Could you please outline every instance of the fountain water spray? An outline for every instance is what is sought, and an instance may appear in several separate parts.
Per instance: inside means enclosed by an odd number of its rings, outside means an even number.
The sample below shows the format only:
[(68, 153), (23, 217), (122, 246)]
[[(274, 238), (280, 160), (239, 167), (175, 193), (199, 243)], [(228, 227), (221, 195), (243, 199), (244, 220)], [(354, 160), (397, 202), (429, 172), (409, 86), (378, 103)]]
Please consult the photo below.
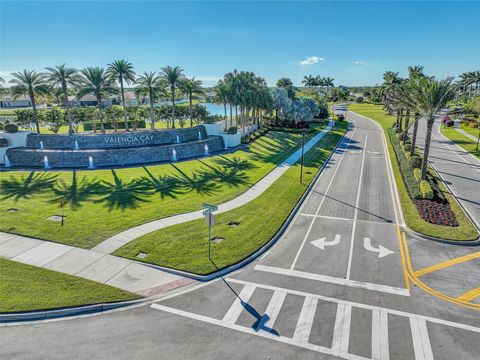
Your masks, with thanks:
[(88, 169), (94, 169), (93, 157), (89, 156), (88, 159), (89, 162)]
[(44, 146), (43, 141), (40, 141), (40, 149), (44, 149)]
[(205, 154), (205, 156), (208, 156), (209, 154), (209, 148), (207, 144), (204, 146)]
[(180, 139), (179, 135), (176, 135), (176, 142), (179, 143), (180, 143)]
[(172, 152), (172, 161), (177, 161), (177, 153), (175, 149), (173, 149)]
[(7, 155), (5, 153), (4, 162), (4, 166), (7, 167), (11, 167), (11, 164), (9, 159)]
[(79, 150), (79, 147), (78, 142), (79, 141), (75, 140), (74, 148), (75, 150)]
[(201, 132), (199, 130), (198, 132), (198, 140), (201, 140), (202, 138)]
[(44, 158), (43, 163), (44, 161), (44, 169), (48, 169), (51, 168), (49, 164), (49, 161), (47, 156), (45, 154)]

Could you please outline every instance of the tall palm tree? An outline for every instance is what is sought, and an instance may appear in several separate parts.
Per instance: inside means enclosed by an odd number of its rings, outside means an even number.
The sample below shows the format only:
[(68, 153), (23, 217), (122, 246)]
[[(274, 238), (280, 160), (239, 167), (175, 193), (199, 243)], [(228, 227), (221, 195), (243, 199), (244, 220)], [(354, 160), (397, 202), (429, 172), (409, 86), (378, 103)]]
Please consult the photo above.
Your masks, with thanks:
[(190, 127), (193, 127), (193, 105), (192, 107), (193, 96), (200, 95), (204, 93), (204, 89), (202, 87), (202, 81), (198, 80), (194, 77), (190, 79), (187, 78), (182, 81), (179, 86), (181, 91), (183, 95), (188, 96), (189, 100)]
[(105, 134), (104, 121), (102, 111), (102, 100), (109, 95), (117, 94), (118, 90), (115, 86), (115, 81), (112, 77), (108, 75), (105, 69), (97, 67), (87, 67), (81, 71), (82, 76), (80, 80), (80, 88), (77, 94), (77, 98), (80, 98), (85, 95), (90, 94), (95, 95), (97, 102), (97, 117), (100, 121), (101, 125), (101, 132)]
[(287, 91), (289, 98), (293, 99), (295, 96), (295, 91), (292, 80), (288, 78), (281, 78), (277, 81), (276, 86), (282, 88), (283, 88)]
[(330, 87), (334, 87), (334, 79), (329, 77), (326, 77), (321, 80), (323, 80), (323, 84), (322, 85), (328, 88)]
[(60, 89), (63, 105), (66, 111), (68, 124), (68, 134), (72, 136), (73, 132), (72, 118), (68, 98), (68, 87), (75, 87), (79, 85), (80, 79), (77, 70), (73, 68), (69, 68), (64, 64), (58, 66), (45, 68), (49, 71), (47, 79), (53, 87), (56, 87)]
[(228, 122), (227, 113), (227, 105), (228, 99), (227, 94), (228, 90), (227, 86), (224, 81), (220, 79), (215, 87), (215, 95), (213, 99), (214, 103), (219, 104), (223, 104), (225, 116), (224, 131), (227, 131), (228, 127), (228, 125), (227, 120)]
[(307, 87), (316, 87), (316, 77), (315, 77), (312, 75), (307, 75), (303, 77), (302, 83)]
[(135, 82), (135, 72), (131, 63), (125, 60), (117, 60), (112, 63), (108, 65), (107, 71), (107, 75), (113, 78), (119, 82), (124, 116), (125, 126), (125, 131), (129, 131), (128, 124), (128, 118), (126, 108), (125, 98), (124, 93), (124, 83), (129, 84)]
[(155, 102), (161, 97), (166, 95), (165, 84), (161, 77), (154, 72), (146, 72), (142, 75), (139, 75), (136, 82), (137, 84), (136, 92), (143, 95), (147, 95), (149, 99), (150, 109), (151, 129), (155, 131)]
[(438, 81), (432, 78), (426, 77), (418, 77), (411, 81), (407, 85), (397, 88), (395, 97), (401, 105), (414, 110), (419, 117), (427, 121), (427, 129), (424, 150), (424, 156), (422, 166), (422, 180), (426, 179), (432, 130), (436, 114), (445, 107), (450, 100), (454, 98), (455, 90), (452, 77)]
[(29, 96), (32, 106), (34, 114), (34, 120), (36, 125), (37, 133), (40, 133), (40, 129), (38, 115), (36, 105), (36, 99), (38, 96), (47, 95), (51, 89), (48, 85), (46, 75), (35, 71), (24, 70), (23, 72), (16, 72), (11, 74), (14, 78), (9, 82), (14, 85), (10, 89), (12, 95), (14, 99), (22, 95)]
[(408, 67), (409, 79), (414, 79), (416, 78), (425, 76), (423, 70), (424, 72), (424, 67), (420, 65), (416, 65), (414, 66), (410, 66)]
[(177, 87), (184, 77), (183, 70), (180, 66), (171, 67), (171, 66), (162, 67), (162, 71), (161, 75), (164, 80), (169, 84), (170, 88), (171, 97), (172, 105), (172, 128), (175, 128), (175, 92)]

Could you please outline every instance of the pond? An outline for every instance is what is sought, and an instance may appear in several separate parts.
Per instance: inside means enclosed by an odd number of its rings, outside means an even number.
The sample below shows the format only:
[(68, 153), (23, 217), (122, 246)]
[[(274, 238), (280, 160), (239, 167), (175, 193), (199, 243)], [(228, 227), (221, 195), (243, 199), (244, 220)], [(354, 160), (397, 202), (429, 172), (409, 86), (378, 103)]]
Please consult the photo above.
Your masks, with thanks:
[[(199, 105), (205, 106), (208, 112), (212, 115), (224, 115), (224, 106), (219, 104), (209, 103), (202, 103)], [(227, 113), (228, 111), (228, 105), (227, 107)]]

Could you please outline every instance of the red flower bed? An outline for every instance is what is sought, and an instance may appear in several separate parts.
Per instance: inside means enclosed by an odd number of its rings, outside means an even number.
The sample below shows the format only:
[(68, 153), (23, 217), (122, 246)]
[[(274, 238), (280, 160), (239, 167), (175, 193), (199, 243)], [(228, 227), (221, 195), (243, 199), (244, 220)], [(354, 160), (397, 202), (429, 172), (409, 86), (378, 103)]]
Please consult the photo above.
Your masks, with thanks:
[(459, 226), (455, 216), (449, 204), (440, 202), (433, 200), (415, 200), (416, 205), (418, 210), (420, 214), (424, 220), (433, 224), (447, 226), (455, 227)]

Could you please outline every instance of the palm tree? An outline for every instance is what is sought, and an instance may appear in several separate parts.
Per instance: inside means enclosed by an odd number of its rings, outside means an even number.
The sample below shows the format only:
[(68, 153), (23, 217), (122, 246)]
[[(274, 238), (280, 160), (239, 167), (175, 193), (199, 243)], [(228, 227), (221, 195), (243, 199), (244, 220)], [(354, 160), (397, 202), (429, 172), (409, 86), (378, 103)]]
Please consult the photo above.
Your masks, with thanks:
[(47, 83), (47, 79), (46, 75), (35, 71), (24, 70), (23, 72), (18, 72), (12, 73), (13, 79), (9, 81), (14, 85), (10, 89), (13, 98), (15, 99), (22, 95), (28, 95), (32, 104), (34, 115), (34, 120), (36, 125), (37, 133), (40, 133), (40, 128), (36, 105), (36, 97), (49, 94), (50, 88)]
[(48, 75), (48, 80), (52, 86), (60, 89), (63, 105), (66, 110), (68, 125), (68, 132), (70, 136), (74, 133), (73, 129), (71, 113), (69, 106), (68, 95), (68, 87), (75, 87), (79, 85), (80, 79), (77, 70), (73, 68), (69, 68), (64, 64), (53, 67), (49, 67), (45, 68), (50, 72)]
[(170, 67), (172, 66), (167, 66), (162, 68), (162, 78), (168, 83), (170, 87), (172, 106), (172, 128), (175, 128), (175, 92), (177, 87), (184, 77), (183, 70), (180, 66)]
[(409, 79), (414, 79), (416, 78), (425, 76), (423, 70), (424, 72), (424, 67), (420, 65), (416, 65), (414, 66), (410, 66), (408, 67)]
[(316, 79), (317, 78), (312, 75), (307, 75), (309, 76), (304, 76), (303, 81), (302, 79), (302, 84), (303, 84), (307, 87), (315, 87), (317, 86)]
[(288, 78), (281, 78), (277, 81), (276, 86), (282, 88), (283, 88), (287, 91), (289, 98), (293, 99), (295, 96), (295, 91), (292, 80)]
[(322, 85), (328, 87), (326, 88), (333, 87), (334, 87), (334, 79), (329, 77), (326, 77), (322, 79), (323, 81), (322, 80)]
[(112, 63), (108, 65), (106, 74), (119, 82), (124, 116), (125, 126), (125, 131), (129, 131), (128, 125), (126, 108), (124, 92), (124, 83), (130, 84), (135, 82), (135, 73), (133, 69), (133, 65), (129, 62), (125, 60), (117, 60)]
[(228, 126), (227, 119), (227, 93), (228, 91), (227, 86), (223, 80), (221, 78), (221, 81), (220, 79), (215, 87), (215, 95), (213, 99), (214, 103), (219, 104), (223, 104), (224, 106), (225, 118), (224, 130), (226, 133)]
[(112, 77), (108, 75), (105, 69), (97, 67), (88, 67), (81, 71), (82, 76), (80, 82), (81, 87), (77, 94), (77, 98), (80, 98), (85, 95), (90, 94), (94, 95), (96, 97), (98, 110), (97, 117), (100, 121), (101, 125), (101, 132), (105, 133), (104, 123), (102, 111), (102, 99), (110, 95), (118, 93), (118, 91), (115, 86), (115, 81)]
[(204, 89), (202, 87), (202, 81), (198, 80), (194, 77), (190, 79), (187, 78), (182, 81), (179, 86), (182, 94), (188, 96), (189, 100), (190, 127), (193, 127), (193, 110), (192, 103), (194, 95), (200, 95), (204, 93)]
[(138, 85), (136, 89), (136, 92), (143, 95), (148, 95), (150, 107), (151, 129), (155, 131), (155, 109), (154, 105), (156, 100), (157, 100), (162, 96), (166, 95), (165, 84), (161, 77), (154, 72), (146, 72), (142, 75), (139, 75), (136, 82)]
[(424, 150), (424, 156), (422, 166), (422, 179), (426, 180), (429, 153), (430, 147), (432, 130), (436, 114), (445, 107), (450, 100), (454, 98), (455, 90), (452, 77), (438, 81), (428, 77), (417, 77), (407, 84), (396, 89), (394, 97), (402, 106), (412, 109), (417, 113), (419, 117), (427, 120), (427, 129)]

